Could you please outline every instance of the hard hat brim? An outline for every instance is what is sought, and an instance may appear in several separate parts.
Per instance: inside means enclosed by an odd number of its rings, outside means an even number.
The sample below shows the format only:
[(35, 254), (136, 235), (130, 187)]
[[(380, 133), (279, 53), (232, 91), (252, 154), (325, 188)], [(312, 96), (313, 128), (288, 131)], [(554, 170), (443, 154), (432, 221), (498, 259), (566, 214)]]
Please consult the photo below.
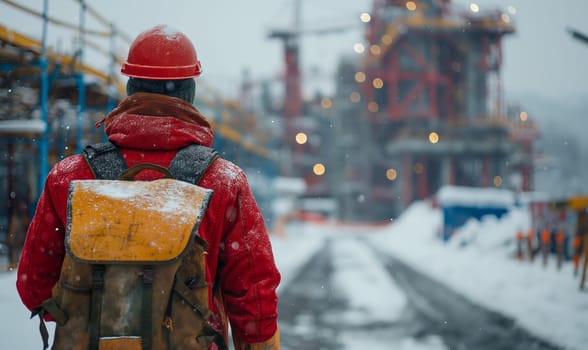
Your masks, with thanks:
[(135, 78), (158, 80), (177, 80), (198, 77), (202, 72), (199, 60), (196, 64), (183, 66), (151, 66), (135, 64), (127, 62), (124, 63), (121, 68), (121, 73), (127, 76)]

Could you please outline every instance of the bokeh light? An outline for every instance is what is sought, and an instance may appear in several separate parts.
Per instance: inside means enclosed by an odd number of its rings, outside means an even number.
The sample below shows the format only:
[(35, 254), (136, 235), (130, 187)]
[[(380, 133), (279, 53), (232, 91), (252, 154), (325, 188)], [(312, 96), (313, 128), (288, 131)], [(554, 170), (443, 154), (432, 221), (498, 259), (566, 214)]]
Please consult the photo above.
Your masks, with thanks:
[(365, 82), (366, 78), (366, 77), (365, 73), (361, 72), (356, 72), (355, 77), (356, 82), (361, 83)]
[(396, 179), (397, 177), (397, 172), (394, 168), (390, 168), (386, 170), (386, 176), (388, 180), (392, 181)]
[(326, 167), (321, 163), (315, 163), (313, 167), (313, 173), (318, 176), (320, 176), (324, 175), (326, 171)]
[(298, 144), (304, 144), (308, 141), (308, 137), (305, 133), (301, 132), (300, 132), (296, 134), (295, 139)]
[(360, 19), (363, 23), (367, 23), (371, 21), (371, 15), (369, 13), (365, 12), (364, 12), (360, 14)]
[(439, 136), (437, 132), (430, 132), (428, 136), (429, 142), (435, 144), (439, 142)]

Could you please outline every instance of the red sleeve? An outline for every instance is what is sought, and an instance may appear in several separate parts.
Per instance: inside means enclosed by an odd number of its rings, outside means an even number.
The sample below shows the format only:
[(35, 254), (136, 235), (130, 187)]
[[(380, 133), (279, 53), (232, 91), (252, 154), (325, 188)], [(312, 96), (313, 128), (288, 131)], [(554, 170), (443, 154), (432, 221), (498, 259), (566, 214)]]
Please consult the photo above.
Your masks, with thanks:
[(227, 212), (225, 216), (224, 233), (220, 249), (217, 281), (219, 281), (231, 327), (233, 333), (245, 342), (250, 343), (263, 342), (273, 337), (277, 329), (277, 305), (278, 299), (276, 290), (280, 280), (280, 275), (275, 264), (271, 244), (262, 215), (256, 203), (244, 173), (239, 171), (234, 183), (234, 202), (226, 203)]
[(51, 192), (51, 173), (41, 195), (33, 218), (28, 229), (18, 268), (16, 287), (22, 301), (27, 308), (32, 309), (51, 296), (52, 287), (58, 280), (64, 255), (64, 228), (55, 209)]

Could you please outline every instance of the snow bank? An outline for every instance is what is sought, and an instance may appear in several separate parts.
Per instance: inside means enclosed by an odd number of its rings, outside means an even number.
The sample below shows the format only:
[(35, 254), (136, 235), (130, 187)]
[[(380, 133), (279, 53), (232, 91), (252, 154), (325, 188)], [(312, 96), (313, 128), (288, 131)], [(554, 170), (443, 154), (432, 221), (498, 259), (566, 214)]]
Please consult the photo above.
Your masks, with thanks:
[(554, 258), (545, 269), (540, 262), (519, 261), (514, 258), (515, 249), (514, 238), (518, 229), (526, 229), (530, 224), (530, 214), (523, 208), (514, 208), (500, 219), (490, 218), (469, 221), (464, 227), (460, 228), (448, 243), (442, 243), (434, 228), (441, 224), (441, 211), (424, 202), (416, 202), (387, 230), (373, 237), (375, 244), (422, 272), (460, 292), (474, 302), (513, 318), (522, 326), (542, 338), (570, 349), (584, 349), (588, 341), (588, 318), (585, 313), (588, 308), (588, 298), (585, 292), (579, 291), (579, 280), (573, 276), (571, 264), (565, 264), (561, 270), (556, 270)]
[(444, 186), (437, 192), (437, 201), (443, 206), (488, 206), (492, 207), (496, 206), (501, 207), (508, 207), (514, 205), (515, 201), (515, 197), (513, 193), (507, 190), (494, 188), (478, 188), (454, 186)]

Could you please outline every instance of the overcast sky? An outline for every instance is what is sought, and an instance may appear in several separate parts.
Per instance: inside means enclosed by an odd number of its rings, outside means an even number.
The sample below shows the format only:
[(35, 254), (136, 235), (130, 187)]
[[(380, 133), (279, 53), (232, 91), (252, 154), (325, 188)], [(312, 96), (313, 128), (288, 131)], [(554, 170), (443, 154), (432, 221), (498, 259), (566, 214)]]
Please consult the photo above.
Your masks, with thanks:
[[(245, 68), (250, 70), (252, 78), (256, 80), (278, 78), (283, 70), (282, 43), (275, 39), (271, 40), (267, 37), (270, 30), (291, 27), (294, 21), (294, 0), (258, 0), (246, 1), (224, 0), (197, 1), (191, 0), (162, 1), (146, 0), (87, 0), (88, 4), (114, 23), (122, 31), (132, 37), (156, 24), (164, 23), (184, 32), (193, 40), (203, 65), (202, 80), (230, 96), (235, 94)], [(515, 8), (517, 13), (513, 17), (517, 32), (504, 39), (503, 55), (504, 62), (502, 75), (507, 99), (520, 94), (536, 94), (547, 97), (560, 98), (569, 95), (587, 95), (588, 62), (588, 45), (572, 39), (565, 29), (569, 26), (588, 33), (588, 0), (478, 0), (474, 1), (454, 0), (455, 4), (466, 8), (473, 1), (483, 10)], [(332, 75), (341, 54), (353, 55), (352, 45), (364, 39), (358, 17), (361, 12), (371, 10), (372, 0), (302, 0), (302, 28), (346, 27), (344, 32), (321, 35), (307, 35), (302, 38), (302, 67), (306, 84), (331, 86)], [(40, 39), (41, 35), (41, 20), (0, 2), (0, 24)], [(49, 15), (77, 25), (79, 18), (79, 3), (73, 0), (49, 0)], [(71, 32), (53, 25), (49, 29), (49, 43), (55, 47), (67, 48), (72, 45)], [(107, 60), (97, 53), (87, 50), (84, 60), (105, 69)], [(44, 0), (22, 0), (18, 2), (41, 11)], [(86, 26), (91, 29), (105, 30), (102, 26), (87, 14)], [(123, 55), (127, 43), (119, 41), (118, 45)], [(87, 36), (91, 41), (102, 42), (100, 38)], [(109, 47), (105, 40), (104, 47)]]

